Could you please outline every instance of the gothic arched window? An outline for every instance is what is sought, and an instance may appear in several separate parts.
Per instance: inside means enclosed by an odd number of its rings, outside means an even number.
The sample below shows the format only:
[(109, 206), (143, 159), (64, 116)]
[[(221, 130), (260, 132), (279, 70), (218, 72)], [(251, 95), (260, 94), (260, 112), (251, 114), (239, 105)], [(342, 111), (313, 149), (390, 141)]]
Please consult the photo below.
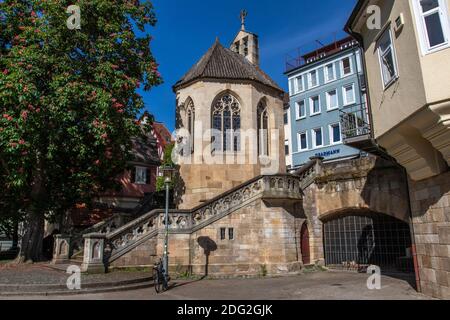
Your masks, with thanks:
[(194, 104), (192, 100), (188, 100), (190, 101), (187, 104), (186, 111), (186, 115), (187, 129), (189, 133), (189, 145), (192, 153), (193, 152), (194, 152), (195, 129), (194, 125), (195, 121), (195, 108)]
[(268, 112), (266, 104), (263, 102), (259, 102), (257, 109), (257, 117), (258, 139), (258, 156), (269, 156), (269, 149), (268, 126)]
[(212, 126), (213, 132), (212, 137), (213, 147), (213, 151), (240, 151), (240, 131), (241, 127), (240, 112), (240, 104), (236, 97), (228, 93), (226, 93), (216, 100), (212, 108)]

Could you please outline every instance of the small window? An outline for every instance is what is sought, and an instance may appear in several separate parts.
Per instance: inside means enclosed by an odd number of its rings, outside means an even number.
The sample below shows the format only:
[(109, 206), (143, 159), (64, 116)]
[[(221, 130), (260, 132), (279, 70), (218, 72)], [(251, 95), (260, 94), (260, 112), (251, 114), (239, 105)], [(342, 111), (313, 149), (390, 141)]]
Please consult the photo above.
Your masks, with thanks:
[(444, 0), (414, 0), (416, 3), (416, 10), (419, 16), (417, 20), (420, 20), (418, 24), (422, 29), (422, 41), (424, 45), (424, 51), (429, 52), (442, 47), (449, 45), (449, 37), (450, 29), (447, 10)]
[(135, 170), (135, 178), (134, 180), (135, 184), (142, 184), (142, 185), (147, 183), (147, 168), (143, 167), (136, 167)]
[(316, 72), (316, 70), (309, 72), (309, 86), (310, 88), (318, 86), (317, 70)]
[(352, 67), (350, 57), (345, 57), (347, 58), (342, 59), (341, 63), (342, 65), (342, 76), (346, 76), (351, 74), (352, 72)]
[(297, 120), (305, 118), (306, 116), (305, 102), (303, 99), (302, 101), (296, 102), (296, 118)]
[(315, 115), (320, 113), (321, 111), (320, 102), (320, 98), (319, 96), (315, 96), (310, 98), (310, 101), (311, 115)]
[(300, 92), (304, 91), (303, 78), (303, 76), (298, 76), (295, 80), (295, 89), (297, 93)]
[(298, 139), (299, 151), (303, 151), (308, 149), (307, 134), (308, 133), (304, 132), (298, 134)]
[(341, 135), (341, 131), (340, 124), (338, 123), (336, 124), (334, 124), (330, 125), (330, 140), (332, 144), (337, 144), (341, 142), (342, 140)]
[(289, 122), (288, 111), (285, 111), (284, 114), (284, 123), (286, 126)]
[(240, 44), (239, 42), (235, 42), (234, 45), (234, 50), (237, 54), (238, 52), (239, 54)]
[(245, 37), (243, 40), (243, 42), (244, 52), (243, 52), (245, 56), (247, 56), (249, 52), (248, 43), (248, 37)]
[(234, 240), (234, 228), (229, 228), (228, 230), (228, 234), (229, 240)]
[(336, 109), (338, 106), (337, 93), (337, 89), (330, 91), (326, 93), (327, 99), (327, 109), (329, 110)]
[(285, 155), (289, 155), (290, 151), (289, 153), (289, 140), (285, 140)]
[(226, 238), (226, 228), (220, 228), (220, 238), (221, 240), (225, 240)]
[(291, 96), (295, 94), (296, 93), (295, 90), (295, 84), (294, 86), (295, 78), (294, 80), (293, 78), (289, 80), (289, 91)]
[(322, 128), (312, 129), (313, 148), (318, 148), (323, 146), (323, 141)]
[(392, 42), (391, 34), (391, 30), (388, 28), (382, 35), (378, 41), (377, 45), (378, 49), (379, 58), (381, 67), (381, 71), (383, 82), (385, 88), (397, 78), (397, 68), (395, 60), (394, 49)]
[(325, 67), (325, 76), (326, 82), (328, 82), (332, 81), (336, 79), (335, 75), (335, 71), (334, 64), (330, 64)]
[(352, 84), (343, 87), (343, 91), (344, 105), (354, 104), (355, 102), (355, 94), (354, 85)]

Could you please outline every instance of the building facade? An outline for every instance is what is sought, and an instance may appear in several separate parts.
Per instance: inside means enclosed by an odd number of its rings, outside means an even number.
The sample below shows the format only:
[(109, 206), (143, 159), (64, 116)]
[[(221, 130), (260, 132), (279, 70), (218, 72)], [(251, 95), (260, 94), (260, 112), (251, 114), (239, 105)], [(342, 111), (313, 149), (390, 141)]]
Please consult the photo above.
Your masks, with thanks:
[(306, 53), (297, 59), (293, 66), (289, 64), (287, 74), (289, 82), (291, 133), (290, 139), (292, 158), (292, 167), (297, 168), (307, 163), (311, 157), (323, 157), (325, 161), (350, 158), (358, 156), (360, 151), (342, 144), (340, 117), (341, 110), (364, 104), (366, 99), (364, 86), (361, 82), (361, 77), (363, 73), (359, 46), (353, 38), (349, 37), (324, 46), (314, 51)]
[(180, 164), (179, 208), (190, 209), (207, 201), (261, 174), (285, 173), (286, 169), (284, 150), (280, 150), (284, 145), (283, 101), (285, 93), (272, 79), (259, 68), (259, 57), (258, 36), (241, 28), (229, 49), (222, 46), (218, 39), (202, 58), (173, 87), (177, 100), (177, 127), (182, 133), (184, 141)]
[[(413, 236), (415, 242), (421, 289), (423, 293), (441, 298), (450, 298), (450, 144), (450, 89), (448, 82), (450, 71), (450, 1), (446, 0), (371, 1), (367, 0), (359, 0), (345, 28), (358, 39), (363, 48), (370, 102), (368, 109), (359, 111), (361, 115), (368, 113), (368, 122), (360, 121), (366, 127), (358, 133), (353, 124), (344, 121), (343, 126), (350, 130), (344, 130), (344, 139), (347, 144), (365, 150), (371, 149), (388, 155), (404, 168), (409, 178), (409, 190)], [(377, 5), (380, 9), (380, 28), (375, 28), (367, 22), (371, 15), (369, 5)]]
[(291, 128), (292, 122), (290, 109), (290, 105), (289, 101), (285, 103), (284, 118), (284, 134), (285, 140), (284, 149), (286, 161), (286, 168), (289, 173), (292, 169), (292, 147)]

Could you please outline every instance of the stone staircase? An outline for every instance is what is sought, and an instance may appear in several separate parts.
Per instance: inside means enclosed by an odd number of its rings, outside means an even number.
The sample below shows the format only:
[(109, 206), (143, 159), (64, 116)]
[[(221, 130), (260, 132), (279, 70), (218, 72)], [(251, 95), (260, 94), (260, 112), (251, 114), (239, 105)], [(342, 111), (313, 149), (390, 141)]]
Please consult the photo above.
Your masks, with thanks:
[[(320, 159), (313, 159), (306, 166), (294, 174), (263, 175), (254, 178), (190, 210), (169, 210), (169, 234), (189, 235), (204, 228), (259, 199), (268, 200), (301, 201), (303, 194), (303, 189), (313, 183), (318, 170), (320, 170)], [(83, 234), (84, 248), (70, 255), (75, 263), (83, 262), (83, 271), (101, 272), (111, 266), (114, 262), (150, 240), (160, 238), (165, 234), (165, 210), (157, 209), (149, 212), (116, 229), (110, 227), (111, 221), (105, 221), (93, 227)], [(55, 254), (64, 260), (64, 250), (58, 250), (61, 245), (61, 241), (57, 241)]]
[[(68, 263), (78, 265), (82, 264), (84, 256), (84, 236), (88, 234), (106, 234), (111, 232), (149, 211), (149, 208), (155, 208), (159, 203), (158, 195), (154, 193), (145, 196), (136, 207), (130, 212), (120, 212), (116, 213), (111, 217), (100, 222), (80, 232), (68, 235), (57, 235), (54, 251), (54, 263)], [(67, 251), (65, 249), (67, 245)]]
[[(223, 218), (257, 199), (278, 199), (298, 201), (302, 199), (301, 179), (309, 176), (314, 171), (309, 171), (301, 177), (288, 174), (282, 174), (271, 176), (259, 176), (218, 196), (199, 206), (190, 210), (169, 210), (169, 234), (191, 234)], [(158, 209), (150, 212), (111, 232), (104, 234), (88, 234), (85, 249), (89, 254), (85, 255), (83, 264), (86, 270), (90, 270), (89, 266), (97, 267), (107, 266), (149, 240), (165, 233), (164, 210)]]

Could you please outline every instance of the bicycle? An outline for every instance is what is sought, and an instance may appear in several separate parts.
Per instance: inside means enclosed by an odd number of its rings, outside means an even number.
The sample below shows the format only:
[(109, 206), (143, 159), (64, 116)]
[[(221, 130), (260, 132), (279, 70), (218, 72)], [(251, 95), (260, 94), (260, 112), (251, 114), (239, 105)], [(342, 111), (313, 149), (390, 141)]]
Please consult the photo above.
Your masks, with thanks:
[(169, 280), (166, 276), (166, 274), (163, 265), (162, 259), (159, 259), (159, 262), (155, 263), (155, 264), (153, 268), (153, 277), (154, 285), (156, 293), (158, 293), (163, 292), (168, 290), (168, 280)]

